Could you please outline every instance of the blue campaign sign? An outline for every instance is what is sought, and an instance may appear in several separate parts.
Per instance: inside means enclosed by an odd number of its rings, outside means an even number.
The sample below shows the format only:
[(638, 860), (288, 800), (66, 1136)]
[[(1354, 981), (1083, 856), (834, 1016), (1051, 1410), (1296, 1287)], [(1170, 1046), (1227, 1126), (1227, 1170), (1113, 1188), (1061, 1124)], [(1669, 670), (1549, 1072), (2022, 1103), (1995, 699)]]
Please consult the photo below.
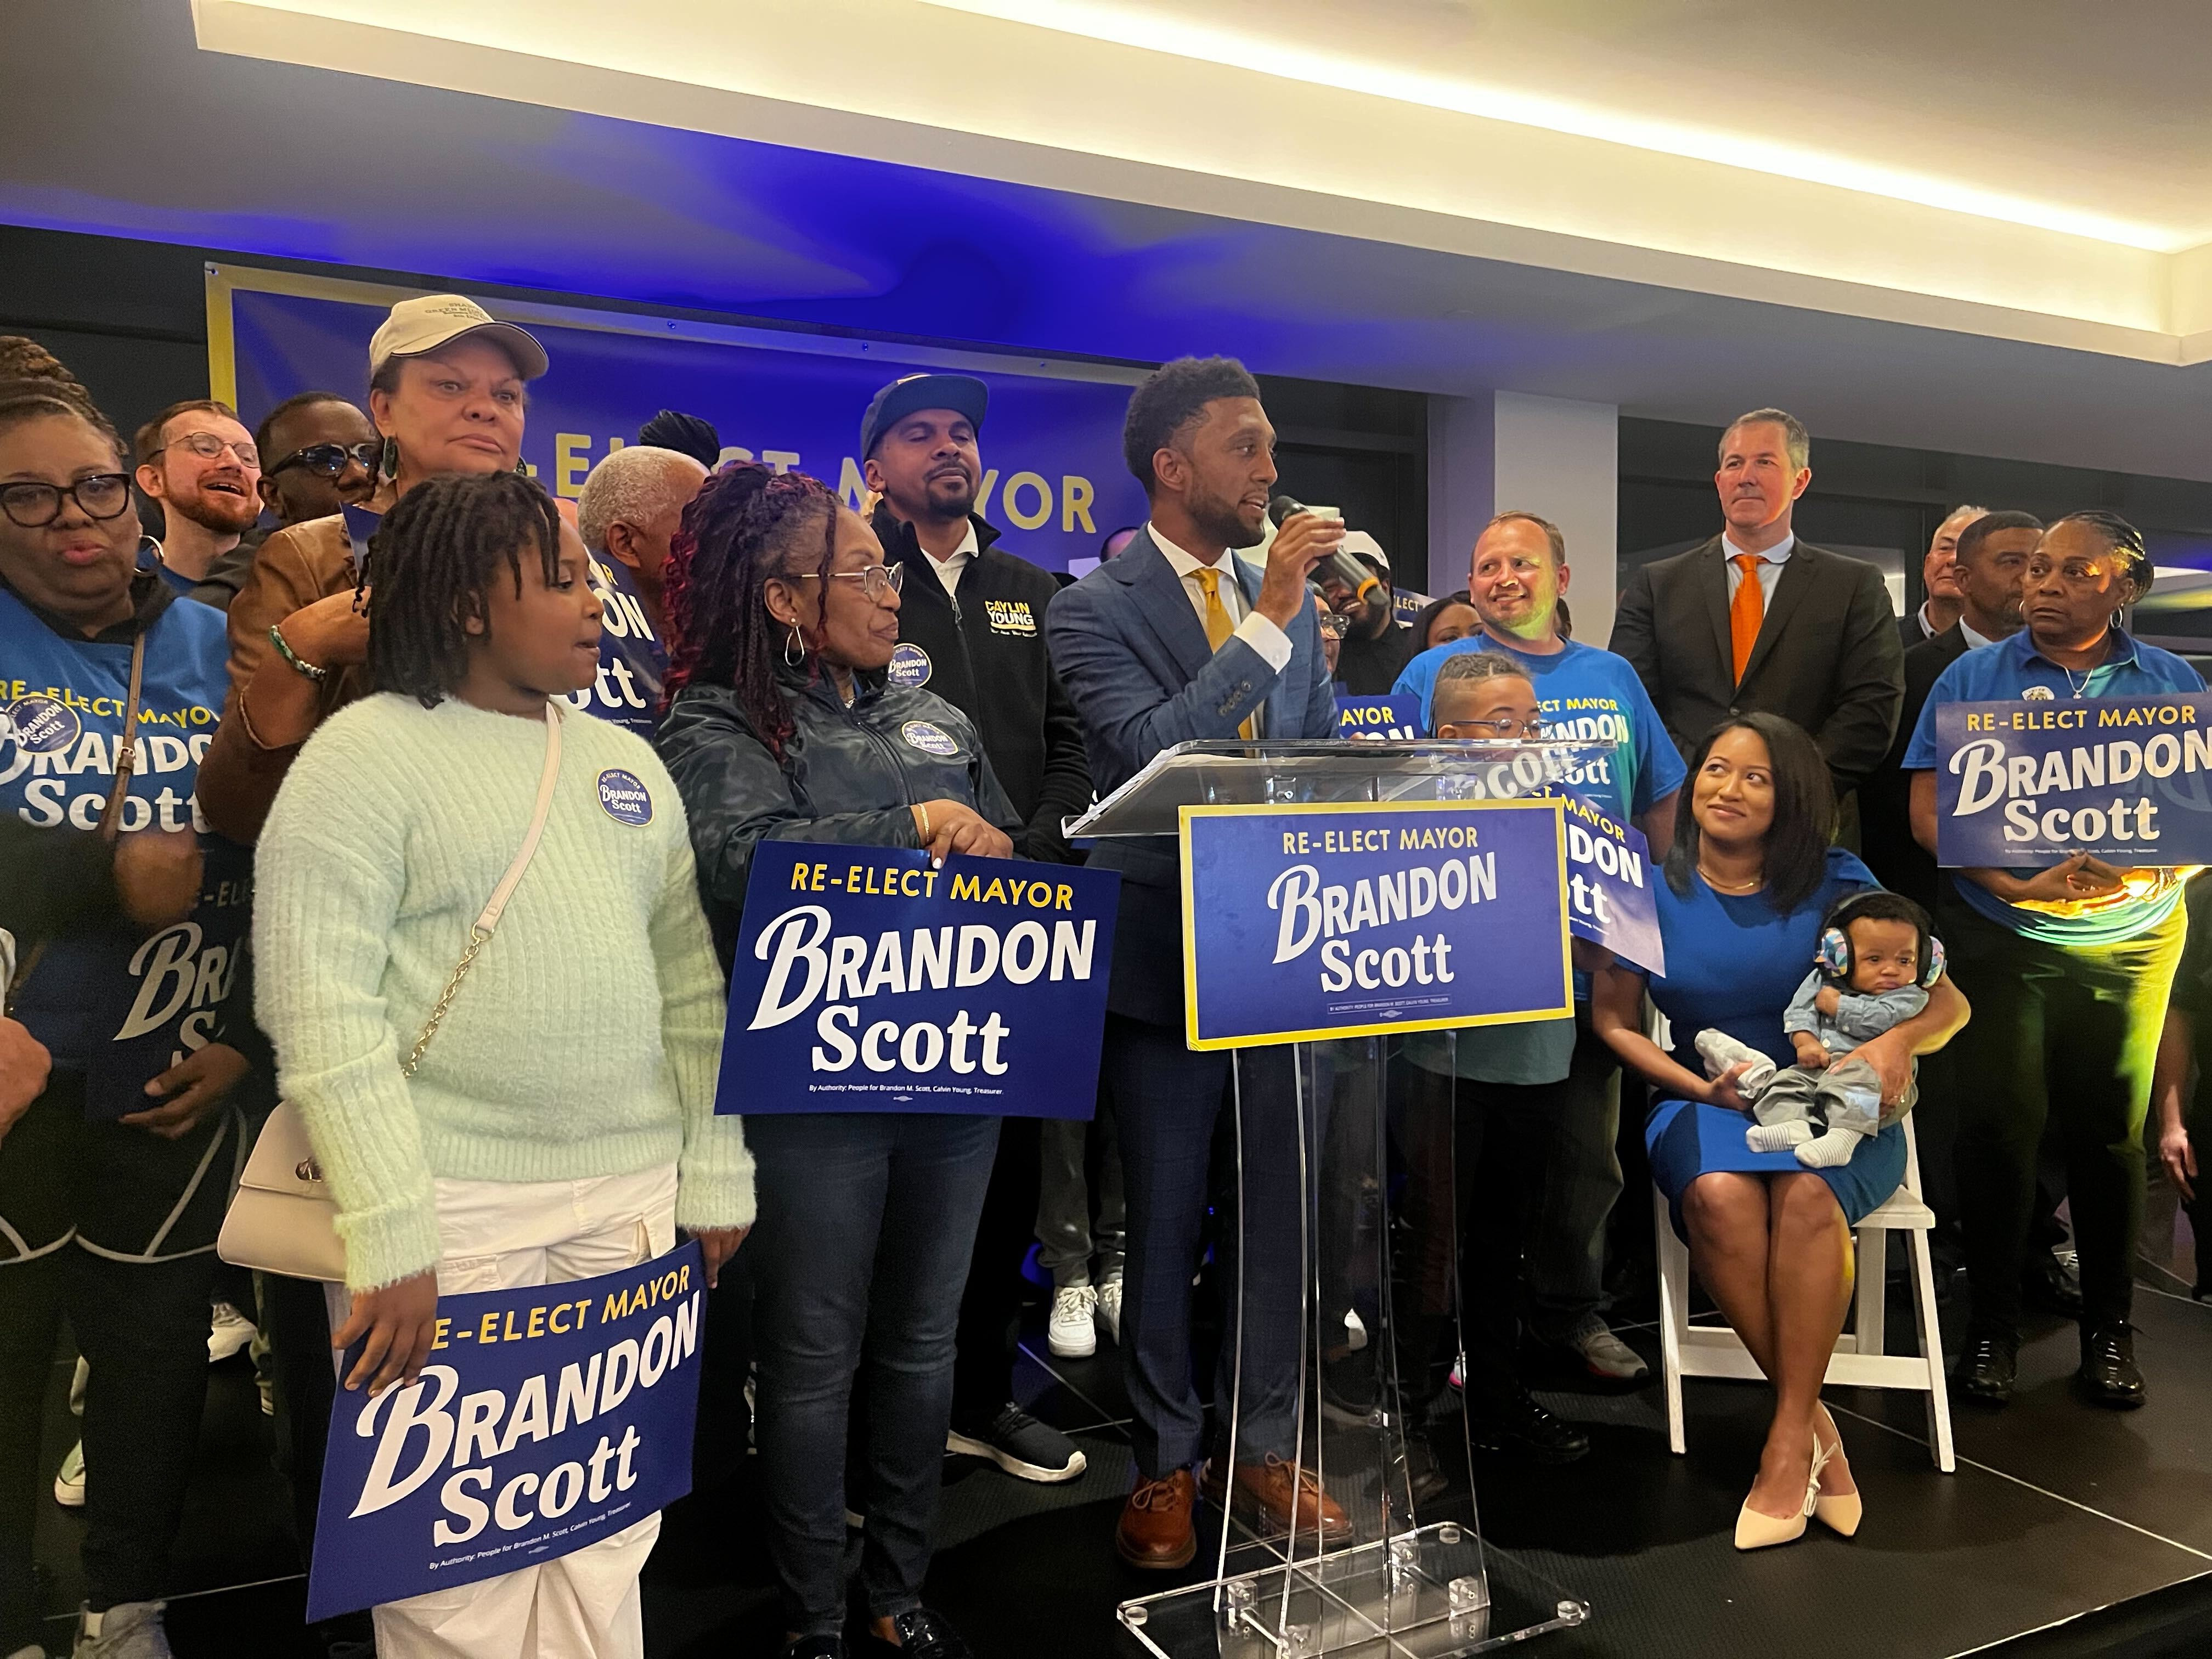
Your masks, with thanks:
[[(310, 1620), (488, 1578), (556, 1559), (635, 1524), (690, 1492), (704, 1280), (698, 1244), (688, 1242), (660, 1257), (605, 1276), (540, 1286), (440, 1297), (432, 1356), (416, 1384), (375, 1397), (340, 1389), (331, 1409), (306, 1614)], [(359, 1345), (343, 1360), (349, 1372)]]
[(2016, 866), (2052, 863), (2081, 852), (2128, 867), (2212, 864), (2212, 693), (2176, 693), (2159, 696), (1950, 703), (1936, 708), (1938, 863), (1944, 866)]
[(1656, 877), (1645, 837), (1632, 826), (1620, 823), (1588, 799), (1571, 793), (1565, 796), (1565, 823), (1571, 903), (1569, 921), (1573, 933), (1602, 945), (1621, 957), (1657, 975), (1666, 974), (1663, 946), (1651, 882)]
[[(726, 459), (739, 457), (820, 477), (857, 508), (866, 491), (858, 451), (860, 420), (875, 391), (896, 378), (939, 368), (980, 374), (990, 388), (990, 410), (979, 438), (984, 474), (976, 511), (1007, 532), (1006, 548), (1050, 570), (1096, 554), (1109, 531), (1146, 520), (1145, 498), (1121, 458), (1121, 434), (1133, 374), (1089, 366), (1007, 362), (895, 345), (573, 307), (521, 306), (489, 299), (488, 311), (526, 326), (547, 348), (550, 372), (532, 385), (522, 459), (554, 495), (576, 498), (592, 465), (626, 442), (663, 407), (697, 415), (717, 427)], [(281, 399), (311, 387), (334, 391), (366, 406), (368, 343), (392, 302), (416, 291), (220, 265), (210, 270), (210, 382), (252, 427)]]
[(768, 841), (755, 851), (734, 963), (716, 1109), (726, 1113), (912, 1111), (1085, 1119), (1093, 1115), (1120, 878), (1110, 870), (954, 855), (937, 868), (922, 850)]
[(1340, 697), (1336, 699), (1336, 720), (1333, 735), (1339, 738), (1418, 738), (1423, 735), (1420, 726), (1421, 701), (1417, 696), (1368, 697)]
[(1564, 801), (1542, 799), (1182, 808), (1187, 1042), (1196, 1049), (1560, 1018), (1571, 1014)]

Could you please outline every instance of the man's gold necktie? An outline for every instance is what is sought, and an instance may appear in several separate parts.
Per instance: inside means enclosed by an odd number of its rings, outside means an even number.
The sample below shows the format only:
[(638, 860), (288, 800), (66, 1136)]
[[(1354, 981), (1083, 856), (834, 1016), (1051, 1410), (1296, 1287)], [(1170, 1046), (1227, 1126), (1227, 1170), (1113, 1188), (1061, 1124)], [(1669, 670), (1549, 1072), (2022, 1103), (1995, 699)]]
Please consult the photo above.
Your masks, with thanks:
[[(1236, 629), (1218, 592), (1222, 573), (1217, 568), (1202, 566), (1192, 573), (1203, 588), (1205, 599), (1204, 624), (1210, 648), (1217, 653), (1234, 634)], [(1256, 739), (1256, 718), (1249, 715), (1239, 726), (1240, 735), (1248, 741)]]

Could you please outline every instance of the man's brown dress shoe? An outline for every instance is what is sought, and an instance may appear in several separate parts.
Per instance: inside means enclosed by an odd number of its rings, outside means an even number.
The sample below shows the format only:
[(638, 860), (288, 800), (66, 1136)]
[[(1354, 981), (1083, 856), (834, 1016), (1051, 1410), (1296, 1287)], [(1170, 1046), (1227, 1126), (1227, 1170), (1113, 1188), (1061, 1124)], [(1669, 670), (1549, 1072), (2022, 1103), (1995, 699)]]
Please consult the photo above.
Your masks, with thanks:
[[(1261, 1463), (1238, 1462), (1233, 1468), (1234, 1504), (1238, 1513), (1276, 1533), (1292, 1532), (1295, 1505), (1295, 1531), (1301, 1536), (1312, 1536), (1318, 1526), (1323, 1543), (1334, 1544), (1350, 1538), (1352, 1528), (1341, 1507), (1323, 1492), (1318, 1478), (1270, 1452)], [(1225, 1459), (1217, 1455), (1206, 1467), (1204, 1489), (1207, 1499), (1218, 1505), (1224, 1500)]]
[(1116, 1530), (1116, 1552), (1129, 1565), (1146, 1570), (1176, 1570), (1189, 1565), (1196, 1552), (1194, 1518), (1196, 1485), (1189, 1470), (1179, 1468), (1157, 1480), (1140, 1480), (1125, 1504)]

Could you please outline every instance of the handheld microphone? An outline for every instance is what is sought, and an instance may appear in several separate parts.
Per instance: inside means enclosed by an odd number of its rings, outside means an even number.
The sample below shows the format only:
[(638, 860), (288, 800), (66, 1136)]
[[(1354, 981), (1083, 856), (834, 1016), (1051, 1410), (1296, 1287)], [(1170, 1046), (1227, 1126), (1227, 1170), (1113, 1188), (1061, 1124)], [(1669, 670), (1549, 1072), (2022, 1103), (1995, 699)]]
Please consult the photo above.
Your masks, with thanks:
[[(1333, 574), (1339, 582), (1353, 592), (1357, 598), (1371, 613), (1388, 601), (1380, 579), (1366, 564), (1339, 548), (1316, 562), (1313, 574), (1317, 577), (1324, 572)], [(1313, 511), (1308, 506), (1286, 495), (1278, 495), (1268, 503), (1267, 516), (1279, 530), (1288, 518)]]

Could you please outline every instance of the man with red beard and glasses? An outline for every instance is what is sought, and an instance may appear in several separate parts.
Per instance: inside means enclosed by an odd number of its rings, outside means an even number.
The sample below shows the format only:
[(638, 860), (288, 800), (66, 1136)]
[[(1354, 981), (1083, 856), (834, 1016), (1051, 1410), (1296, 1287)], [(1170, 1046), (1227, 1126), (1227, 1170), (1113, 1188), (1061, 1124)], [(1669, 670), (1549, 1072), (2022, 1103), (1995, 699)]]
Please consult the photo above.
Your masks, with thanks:
[(224, 611), (238, 588), (252, 553), (240, 547), (241, 539), (259, 517), (260, 457), (255, 441), (228, 405), (211, 398), (172, 404), (138, 429), (134, 441), (137, 484), (162, 510), (163, 526), (157, 558), (161, 574), (179, 592)]

